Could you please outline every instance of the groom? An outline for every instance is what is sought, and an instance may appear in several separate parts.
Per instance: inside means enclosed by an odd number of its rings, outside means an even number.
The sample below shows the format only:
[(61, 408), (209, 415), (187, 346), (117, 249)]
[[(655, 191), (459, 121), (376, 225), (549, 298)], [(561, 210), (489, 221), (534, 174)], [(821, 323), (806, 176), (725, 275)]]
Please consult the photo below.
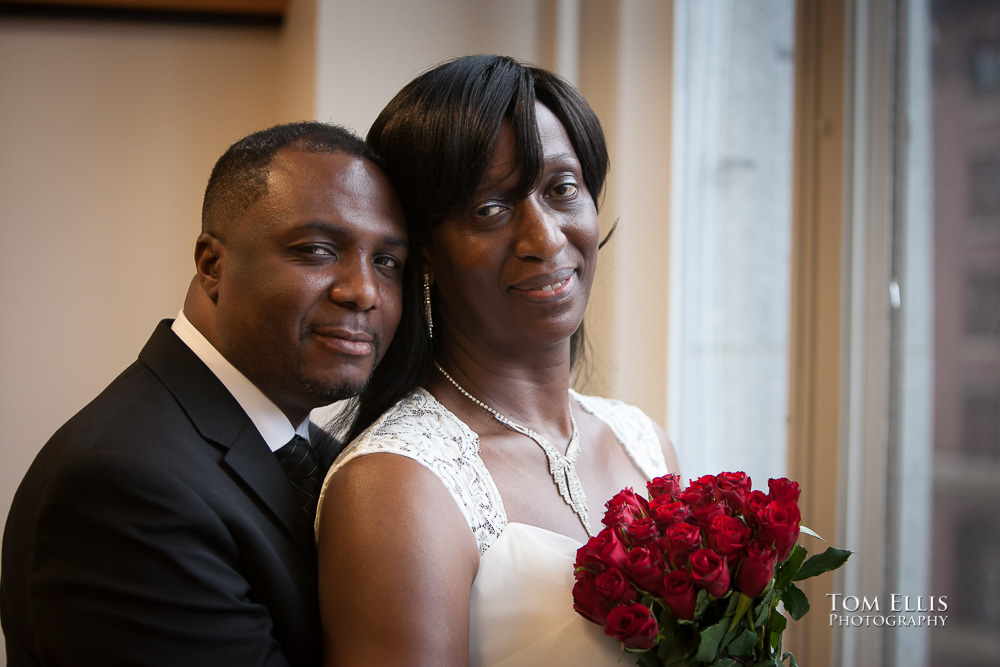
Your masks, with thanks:
[(318, 484), (337, 450), (308, 419), (309, 410), (358, 393), (387, 349), (400, 319), (403, 266), (408, 254), (404, 218), (393, 190), (366, 144), (340, 128), (318, 123), (297, 123), (258, 132), (233, 145), (215, 165), (204, 196), (202, 230), (195, 247), (196, 274), (179, 316), (160, 323), (135, 362), (53, 436), (30, 467), (13, 501), (3, 539), (0, 604), (9, 665), (318, 665), (320, 645), (313, 528)]

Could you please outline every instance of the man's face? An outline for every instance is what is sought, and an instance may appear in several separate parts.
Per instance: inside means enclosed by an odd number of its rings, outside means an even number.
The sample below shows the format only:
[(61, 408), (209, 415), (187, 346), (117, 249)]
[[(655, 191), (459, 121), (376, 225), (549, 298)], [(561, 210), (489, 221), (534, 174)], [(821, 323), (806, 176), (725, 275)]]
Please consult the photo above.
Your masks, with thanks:
[[(343, 153), (315, 153), (294, 149), (282, 149), (272, 158), (267, 194), (221, 231), (215, 264), (218, 340), (213, 341), (223, 355), (296, 423), (305, 418), (310, 409), (359, 393), (391, 341), (401, 315), (403, 265), (407, 257), (405, 219), (393, 189), (384, 174), (366, 160)], [(203, 274), (203, 246), (213, 244), (212, 238), (199, 244), (199, 268)]]

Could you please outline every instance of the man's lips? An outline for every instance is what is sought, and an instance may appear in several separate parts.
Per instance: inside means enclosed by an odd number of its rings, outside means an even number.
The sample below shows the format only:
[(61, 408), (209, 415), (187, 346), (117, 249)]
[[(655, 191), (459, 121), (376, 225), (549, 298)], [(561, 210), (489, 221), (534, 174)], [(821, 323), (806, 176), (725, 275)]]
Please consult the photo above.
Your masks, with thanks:
[(339, 327), (318, 327), (313, 329), (314, 335), (327, 346), (340, 353), (355, 356), (366, 356), (371, 354), (374, 348), (375, 336), (364, 330)]

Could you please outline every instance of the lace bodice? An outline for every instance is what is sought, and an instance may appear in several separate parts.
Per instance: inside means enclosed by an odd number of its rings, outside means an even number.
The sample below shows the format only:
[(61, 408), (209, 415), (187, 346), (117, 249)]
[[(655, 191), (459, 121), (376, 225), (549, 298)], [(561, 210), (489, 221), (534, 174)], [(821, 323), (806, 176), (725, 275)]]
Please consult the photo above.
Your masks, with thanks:
[[(329, 471), (323, 485), (321, 498), (332, 475), (351, 459), (373, 453), (392, 453), (413, 459), (434, 472), (452, 495), (476, 538), (480, 554), (484, 554), (505, 528), (508, 522), (499, 491), (479, 455), (479, 436), (423, 388), (418, 388), (389, 410), (345, 448)], [(582, 408), (605, 423), (642, 473), (649, 479), (667, 473), (660, 441), (649, 417), (639, 409), (616, 400), (584, 395), (571, 391), (573, 397)]]

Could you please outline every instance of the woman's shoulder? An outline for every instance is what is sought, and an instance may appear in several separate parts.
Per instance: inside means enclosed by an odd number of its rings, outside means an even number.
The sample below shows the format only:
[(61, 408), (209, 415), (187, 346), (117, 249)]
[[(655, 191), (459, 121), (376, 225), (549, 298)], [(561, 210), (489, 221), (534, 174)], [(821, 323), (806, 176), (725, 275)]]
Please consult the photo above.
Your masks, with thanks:
[(474, 432), (423, 388), (418, 388), (399, 401), (345, 447), (328, 472), (321, 491), (323, 495), (335, 474), (352, 461), (371, 454), (393, 454), (411, 459), (432, 472), (449, 491), (476, 537), (482, 552), (495, 539), (506, 523), (506, 515), (498, 492), (479, 455), (479, 438)]
[(582, 394), (571, 389), (572, 395), (583, 409), (605, 423), (630, 457), (648, 478), (652, 478), (666, 473), (674, 465), (668, 465), (666, 454), (673, 460), (672, 448), (661, 427), (639, 407), (618, 399)]
[(418, 387), (390, 408), (346, 446), (334, 465), (342, 465), (345, 460), (374, 451), (404, 454), (416, 458), (435, 458), (474, 455), (478, 453), (478, 438), (470, 429), (423, 388)]
[(614, 398), (583, 394), (571, 389), (571, 394), (584, 410), (600, 419), (610, 426), (614, 432), (616, 428), (627, 428), (630, 432), (641, 433), (655, 433), (655, 422), (639, 407)]

